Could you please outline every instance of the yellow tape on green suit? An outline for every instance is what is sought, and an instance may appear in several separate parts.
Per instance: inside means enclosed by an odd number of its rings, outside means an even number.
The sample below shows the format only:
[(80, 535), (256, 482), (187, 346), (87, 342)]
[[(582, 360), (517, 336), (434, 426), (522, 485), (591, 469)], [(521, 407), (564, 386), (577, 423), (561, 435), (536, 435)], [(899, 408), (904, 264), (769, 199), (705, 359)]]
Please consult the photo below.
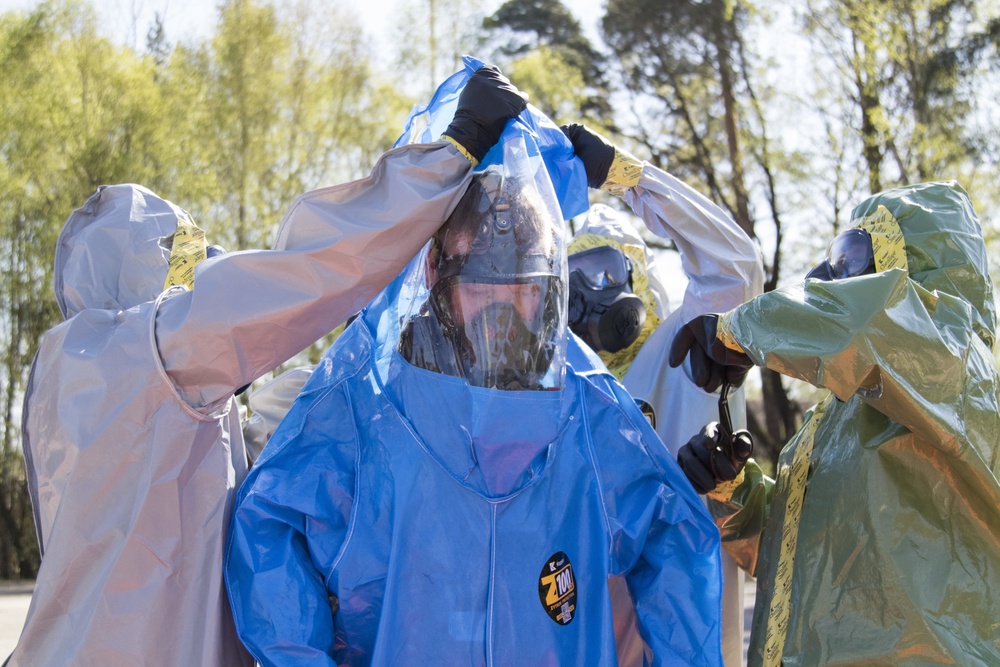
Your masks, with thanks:
[(796, 447), (791, 464), (780, 467), (777, 473), (775, 499), (784, 497), (785, 511), (773, 591), (768, 612), (762, 663), (764, 667), (780, 667), (782, 659), (790, 612), (792, 582), (798, 535), (805, 489), (814, 445), (815, 433), (823, 415), (833, 400), (833, 395), (829, 394), (816, 407)]

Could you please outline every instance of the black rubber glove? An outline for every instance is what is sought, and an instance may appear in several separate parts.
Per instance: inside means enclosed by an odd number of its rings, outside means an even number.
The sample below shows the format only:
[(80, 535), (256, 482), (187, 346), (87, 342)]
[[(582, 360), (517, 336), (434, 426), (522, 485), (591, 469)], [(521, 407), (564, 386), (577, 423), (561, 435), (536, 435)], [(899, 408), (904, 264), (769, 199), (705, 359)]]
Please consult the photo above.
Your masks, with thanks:
[(732, 435), (727, 434), (717, 422), (710, 422), (678, 451), (678, 462), (687, 477), (700, 495), (714, 490), (719, 483), (733, 481), (742, 470), (752, 454), (753, 447), (750, 435), (746, 430), (740, 430)]
[(591, 130), (583, 124), (575, 124), (564, 125), (560, 128), (569, 139), (574, 149), (575, 154), (582, 160), (587, 176), (589, 187), (599, 189), (605, 182), (615, 158), (616, 149), (614, 144), (601, 135)]
[(444, 133), (462, 146), (478, 163), (499, 139), (507, 122), (521, 113), (527, 107), (527, 95), (518, 90), (494, 65), (481, 67), (470, 77), (460, 95), (454, 118)]
[(672, 342), (668, 361), (671, 367), (680, 366), (686, 356), (690, 356), (692, 378), (695, 384), (709, 392), (713, 392), (719, 389), (725, 379), (735, 388), (741, 386), (754, 363), (747, 355), (728, 348), (717, 338), (719, 314), (707, 314), (696, 317), (682, 327), (675, 336)]

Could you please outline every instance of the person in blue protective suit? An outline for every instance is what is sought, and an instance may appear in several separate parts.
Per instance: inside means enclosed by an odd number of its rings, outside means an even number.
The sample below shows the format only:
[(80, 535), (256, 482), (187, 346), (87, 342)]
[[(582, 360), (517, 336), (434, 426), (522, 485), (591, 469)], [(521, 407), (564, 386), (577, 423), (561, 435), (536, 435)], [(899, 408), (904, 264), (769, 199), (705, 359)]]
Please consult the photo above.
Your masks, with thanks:
[[(671, 368), (667, 358), (674, 335), (687, 322), (698, 315), (733, 308), (762, 293), (763, 267), (758, 247), (721, 208), (678, 179), (648, 163), (642, 163), (635, 183), (608, 183), (608, 174), (620, 148), (586, 126), (574, 125), (563, 127), (584, 162), (591, 188), (615, 189), (654, 235), (674, 241), (687, 282), (681, 301), (670, 308), (668, 293), (654, 257), (626, 215), (605, 205), (594, 205), (569, 246), (569, 328), (593, 349), (639, 404), (672, 455), (677, 456), (683, 445), (709, 422), (720, 422), (718, 387), (710, 392), (694, 383), (689, 367)], [(724, 587), (722, 636), (724, 664), (734, 667), (742, 665), (744, 646), (744, 574), (734, 559), (726, 552), (723, 556)], [(627, 603), (616, 607), (616, 636), (621, 664), (642, 665), (643, 648)], [(737, 427), (745, 424), (744, 402), (741, 391), (731, 394), (732, 420)], [(745, 450), (729, 464), (731, 480), (740, 472), (750, 452)], [(623, 588), (620, 578), (612, 581), (613, 601)], [(707, 491), (697, 478), (691, 480), (700, 492)], [(722, 532), (724, 547), (728, 534)]]
[(239, 252), (207, 260), (204, 235), (186, 212), (138, 185), (104, 186), (68, 219), (58, 240), (55, 257), (55, 294), (66, 321), (44, 334), (31, 374), (24, 402), (24, 451), (42, 561), (22, 634), (9, 665), (244, 665), (252, 663), (237, 637), (222, 582), (223, 553), (233, 496), (248, 468), (233, 393), (299, 352), (369, 301), (396, 276), (447, 218), (472, 181), (472, 161), (494, 144), (507, 121), (525, 108), (525, 98), (494, 68), (483, 68), (469, 79), (470, 96), (458, 107), (446, 140), (397, 148), (382, 156), (368, 178), (302, 195), (291, 207), (279, 229), (274, 251)]
[(718, 533), (704, 506), (627, 393), (604, 371), (577, 372), (565, 362), (568, 347), (580, 344), (567, 333), (565, 230), (545, 169), (518, 160), (516, 141), (506, 140), (503, 162), (478, 173), (454, 213), (408, 270), (348, 328), (316, 368), (239, 492), (233, 520), (225, 574), (237, 628), (246, 646), (262, 665), (617, 665), (608, 577), (624, 574), (636, 603), (639, 628), (656, 665), (720, 665), (719, 611), (721, 582)]
[[(993, 352), (996, 324), (993, 288), (980, 224), (967, 194), (954, 181), (906, 186), (873, 195), (852, 211), (850, 228), (833, 239), (828, 256), (800, 283), (760, 296), (731, 311), (697, 317), (678, 334), (670, 358), (675, 364), (688, 356), (702, 383), (756, 363), (829, 390), (780, 454), (773, 502), (762, 504), (764, 480), (744, 480), (712, 512), (748, 527), (761, 523), (744, 515), (768, 513), (756, 566), (758, 588), (749, 655), (750, 665), (957, 665), (983, 667), (1000, 664), (1000, 378)], [(706, 477), (712, 478), (711, 456), (704, 457)]]

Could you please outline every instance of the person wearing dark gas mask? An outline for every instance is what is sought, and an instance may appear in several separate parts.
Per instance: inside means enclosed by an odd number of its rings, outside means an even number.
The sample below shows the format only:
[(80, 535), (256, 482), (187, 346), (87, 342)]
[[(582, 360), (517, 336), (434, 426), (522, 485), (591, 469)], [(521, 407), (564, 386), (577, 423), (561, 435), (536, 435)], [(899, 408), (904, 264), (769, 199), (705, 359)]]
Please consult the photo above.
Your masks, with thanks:
[(413, 318), (402, 336), (400, 352), (410, 363), (435, 372), (465, 378), (471, 385), (506, 390), (537, 390), (554, 387), (557, 378), (549, 377), (560, 338), (566, 332), (558, 315), (565, 293), (551, 230), (544, 224), (546, 212), (534, 192), (505, 177), (495, 168), (474, 181), (446, 228), (434, 236), (428, 253), (426, 273), (431, 295), (424, 312)]
[[(682, 445), (711, 422), (716, 430), (720, 419), (718, 386), (706, 389), (693, 383), (689, 368), (671, 368), (666, 361), (670, 344), (677, 330), (696, 315), (734, 307), (762, 293), (763, 269), (757, 246), (723, 210), (686, 184), (650, 164), (641, 163), (584, 126), (566, 126), (565, 130), (587, 168), (591, 188), (614, 189), (639, 217), (640, 221), (606, 205), (595, 204), (569, 246), (569, 319), (571, 328), (600, 358), (636, 400), (670, 452), (676, 458)], [(724, 584), (722, 641), (724, 662), (732, 667), (742, 664), (744, 640), (744, 576), (730, 554), (723, 553)], [(616, 620), (616, 638), (621, 665), (642, 665), (644, 650), (622, 580), (611, 581)], [(639, 234), (632, 221), (675, 243), (687, 281), (680, 301), (671, 305), (659, 262)], [(615, 161), (634, 161), (641, 167), (633, 184), (609, 183), (608, 174), (625, 171), (614, 167)], [(736, 427), (745, 424), (743, 391), (726, 398)], [(747, 450), (729, 462), (731, 479), (738, 475), (750, 454)], [(723, 530), (723, 547), (732, 535)], [(707, 489), (695, 483), (700, 494)]]
[(239, 492), (225, 574), (240, 637), (261, 664), (617, 665), (607, 581), (623, 574), (639, 603), (638, 624), (656, 664), (721, 665), (719, 638), (720, 571), (718, 533), (704, 506), (624, 390), (605, 373), (577, 374), (567, 363), (567, 321), (566, 228), (545, 169), (527, 158), (515, 139), (504, 140), (503, 162), (478, 172), (459, 205), (420, 258), (348, 327), (313, 373)]
[[(679, 364), (687, 356), (702, 384), (758, 364), (829, 390), (780, 454), (773, 501), (762, 504), (764, 480), (745, 480), (712, 508), (719, 517), (745, 526), (760, 525), (751, 515), (769, 513), (756, 559), (757, 595), (749, 658), (750, 665), (1000, 665), (1000, 407), (997, 365), (993, 355), (996, 321), (993, 288), (980, 224), (966, 192), (953, 181), (901, 187), (874, 195), (852, 211), (850, 229), (835, 237), (828, 256), (801, 283), (768, 293), (724, 314), (706, 314), (688, 323), (675, 339), (670, 362)], [(709, 457), (703, 457), (704, 476), (714, 483)]]

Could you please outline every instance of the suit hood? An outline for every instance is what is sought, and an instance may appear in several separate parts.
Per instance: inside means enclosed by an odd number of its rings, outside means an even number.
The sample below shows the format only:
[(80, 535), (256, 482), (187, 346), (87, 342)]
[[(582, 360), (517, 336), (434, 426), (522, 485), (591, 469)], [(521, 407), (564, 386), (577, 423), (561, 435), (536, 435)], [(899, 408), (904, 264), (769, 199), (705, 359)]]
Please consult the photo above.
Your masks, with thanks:
[(966, 192), (955, 182), (936, 182), (906, 186), (882, 192), (867, 199), (852, 212), (852, 221), (857, 221), (875, 213), (881, 204), (895, 217), (904, 238), (909, 277), (929, 291), (937, 291), (958, 297), (970, 304), (973, 310), (973, 326), (981, 339), (992, 348), (995, 339), (996, 319), (992, 279), (989, 272), (986, 248), (979, 219)]
[(59, 308), (66, 319), (87, 308), (125, 310), (153, 299), (162, 292), (168, 269), (172, 240), (180, 217), (191, 219), (186, 212), (140, 185), (124, 184), (99, 187), (96, 193), (69, 216), (57, 240), (54, 270), (54, 289)]

